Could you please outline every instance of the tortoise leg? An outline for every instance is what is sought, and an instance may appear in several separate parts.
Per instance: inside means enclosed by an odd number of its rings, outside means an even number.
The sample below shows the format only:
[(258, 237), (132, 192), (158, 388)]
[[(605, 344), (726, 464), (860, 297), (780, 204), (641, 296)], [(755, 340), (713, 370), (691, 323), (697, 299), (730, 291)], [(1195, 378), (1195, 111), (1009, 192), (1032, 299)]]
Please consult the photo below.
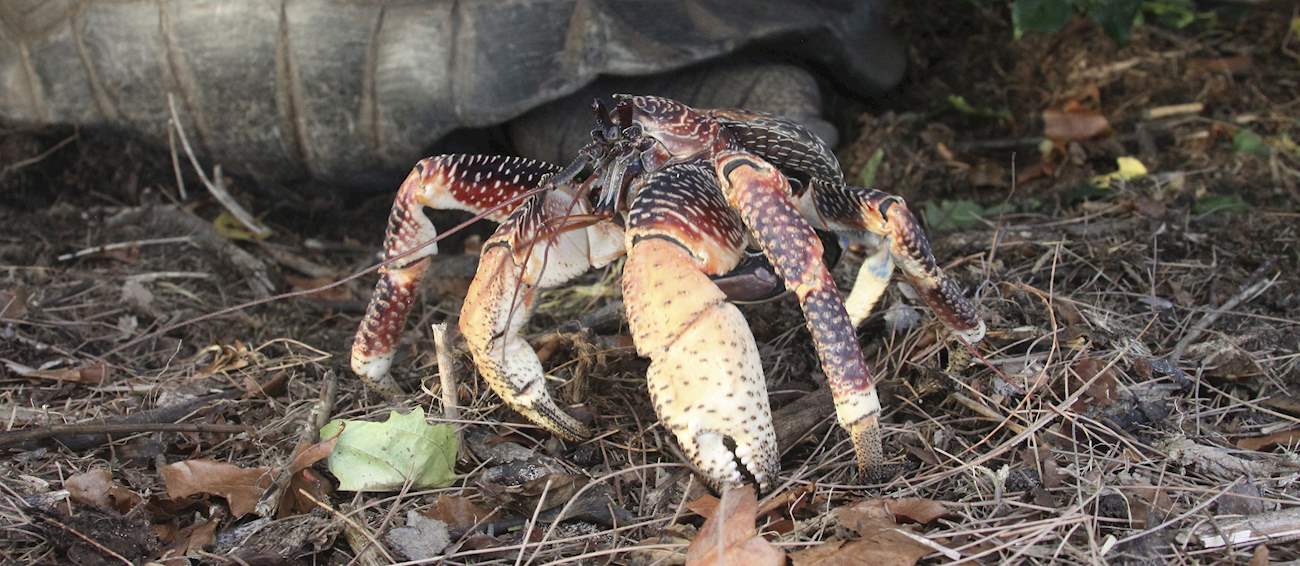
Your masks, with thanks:
[(542, 233), (548, 220), (586, 212), (586, 205), (560, 190), (551, 190), (530, 198), (505, 221), (485, 244), (478, 268), (461, 311), (459, 324), (476, 367), (491, 387), (506, 404), (533, 422), (566, 439), (577, 440), (591, 436), (590, 428), (572, 417), (555, 403), (548, 390), (542, 365), (535, 351), (519, 334), (530, 318), (539, 290), (559, 286), (590, 269), (608, 264), (623, 253), (621, 230), (606, 222), (551, 234)]
[(558, 167), (547, 163), (512, 157), (472, 155), (445, 155), (425, 159), (417, 163), (398, 191), (390, 216), (384, 243), (385, 261), (412, 252), (383, 267), (365, 315), (360, 323), (352, 349), (351, 364), (354, 372), (372, 387), (388, 394), (401, 393), (388, 375), (392, 356), (419, 284), (430, 264), (429, 256), (437, 254), (436, 229), (423, 212), (424, 207), (461, 210), (484, 215), (487, 220), (500, 222), (522, 203), (511, 202), (539, 185), (545, 176), (559, 171)]
[(772, 165), (753, 154), (741, 151), (724, 151), (714, 157), (714, 166), (727, 200), (740, 215), (758, 244), (786, 285), (798, 298), (835, 402), (838, 423), (849, 432), (856, 454), (860, 471), (875, 473), (883, 462), (878, 417), (881, 409), (877, 393), (859, 347), (855, 333), (837, 288), (822, 259), (823, 249), (821, 241), (795, 205), (787, 178)]
[(972, 344), (981, 340), (985, 331), (985, 325), (973, 303), (965, 296), (956, 281), (939, 267), (924, 231), (901, 198), (877, 190), (844, 186), (815, 185), (803, 195), (800, 203), (807, 217), (824, 222), (829, 229), (864, 236), (875, 236), (881, 239), (879, 250), (862, 265), (854, 288), (849, 297), (850, 313), (855, 327), (867, 317), (884, 290), (896, 264), (923, 299), (946, 325), (956, 334)]
[(647, 374), (648, 388), (658, 416), (710, 487), (719, 490), (742, 483), (748, 474), (762, 487), (769, 486), (778, 468), (778, 455), (762, 367), (755, 340), (744, 317), (709, 276), (728, 272), (738, 262), (744, 247), (744, 226), (722, 198), (711, 167), (699, 164), (672, 166), (648, 178), (632, 204), (627, 229), (628, 256), (622, 280), (629, 325), (639, 354), (652, 359)]

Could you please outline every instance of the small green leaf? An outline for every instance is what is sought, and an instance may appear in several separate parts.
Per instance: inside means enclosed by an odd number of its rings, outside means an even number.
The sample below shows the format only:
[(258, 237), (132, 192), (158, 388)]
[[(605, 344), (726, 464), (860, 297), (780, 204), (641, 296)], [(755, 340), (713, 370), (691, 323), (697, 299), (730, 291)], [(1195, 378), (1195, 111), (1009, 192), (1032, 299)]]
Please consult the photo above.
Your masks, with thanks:
[(1060, 30), (1069, 20), (1074, 12), (1073, 3), (1068, 0), (1015, 0), (1012, 4), (1012, 19), (1015, 39), (1020, 39), (1026, 31), (1051, 33)]
[(1233, 147), (1235, 152), (1239, 154), (1249, 154), (1265, 156), (1270, 153), (1270, 149), (1261, 136), (1257, 134), (1248, 128), (1240, 128), (1234, 133), (1233, 140)]
[(1138, 17), (1143, 3), (1142, 0), (1092, 0), (1088, 8), (1090, 17), (1101, 26), (1104, 31), (1113, 39), (1122, 45), (1127, 43), (1131, 31)]
[(1229, 213), (1246, 211), (1252, 207), (1239, 196), (1235, 195), (1213, 195), (1207, 196), (1196, 201), (1193, 206), (1193, 212), (1198, 215), (1208, 214), (1218, 212), (1229, 212)]
[(1290, 20), (1290, 33), (1300, 39), (1300, 16), (1294, 17)]
[(325, 425), (320, 432), (321, 438), (340, 437), (328, 460), (329, 471), (340, 480), (339, 489), (343, 491), (392, 491), (400, 489), (409, 482), (412, 489), (444, 487), (451, 484), (455, 477), (454, 469), (458, 448), (454, 427), (444, 424), (432, 425), (426, 422), (423, 410), (419, 407), (404, 415), (393, 410), (386, 422), (374, 422), (336, 419)]
[(1012, 211), (1012, 206), (1008, 204), (1001, 204), (990, 207), (985, 207), (973, 201), (965, 199), (953, 199), (955, 200), (927, 201), (925, 205), (925, 216), (928, 228), (935, 232), (941, 232), (955, 230), (979, 224), (981, 218)]
[(883, 148), (877, 148), (870, 157), (860, 177), (860, 182), (863, 187), (870, 187), (874, 185), (880, 165), (883, 161), (884, 156), (884, 152)]
[(962, 95), (948, 95), (947, 100), (952, 108), (966, 115), (983, 118), (990, 118), (1002, 120), (1011, 120), (1011, 114), (1009, 110), (995, 110), (991, 108), (985, 108), (977, 107), (971, 104)]

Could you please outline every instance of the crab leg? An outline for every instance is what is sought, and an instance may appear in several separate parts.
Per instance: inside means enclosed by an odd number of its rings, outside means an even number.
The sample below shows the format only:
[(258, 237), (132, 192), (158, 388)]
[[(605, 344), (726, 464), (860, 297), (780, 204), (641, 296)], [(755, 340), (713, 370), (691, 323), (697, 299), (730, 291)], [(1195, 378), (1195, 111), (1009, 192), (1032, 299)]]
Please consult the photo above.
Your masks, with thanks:
[(624, 267), (623, 293), (629, 324), (639, 354), (652, 359), (647, 374), (648, 387), (655, 409), (665, 427), (673, 433), (684, 452), (709, 485), (718, 490), (741, 483), (746, 473), (765, 488), (774, 478), (779, 463), (763, 371), (756, 343), (744, 317), (709, 276), (726, 273), (740, 261), (745, 233), (741, 221), (721, 197), (711, 166), (695, 164), (671, 166), (649, 177), (639, 191), (629, 212), (627, 235), (628, 259)]
[(821, 365), (830, 385), (839, 424), (848, 431), (856, 453), (859, 470), (873, 473), (883, 462), (878, 416), (881, 410), (877, 393), (859, 347), (854, 330), (834, 282), (822, 259), (823, 247), (813, 229), (801, 215), (792, 198), (787, 178), (772, 165), (752, 154), (740, 151), (725, 151), (715, 155), (713, 163), (727, 200), (739, 213), (756, 241), (786, 284), (797, 296), (815, 345)]
[(429, 256), (437, 254), (436, 229), (422, 211), (424, 207), (461, 210), (484, 215), (487, 220), (500, 222), (522, 203), (512, 201), (539, 185), (545, 176), (559, 171), (558, 167), (547, 163), (514, 157), (470, 155), (445, 155), (425, 159), (417, 163), (399, 190), (392, 209), (384, 243), (384, 259), (389, 260), (410, 253), (381, 268), (379, 279), (353, 344), (351, 364), (354, 372), (372, 387), (392, 395), (400, 391), (388, 375), (391, 359), (408, 312), (416, 297), (416, 290), (430, 263)]
[(545, 232), (548, 220), (587, 212), (585, 204), (557, 188), (531, 197), (508, 218), (485, 244), (478, 268), (461, 311), (460, 327), (476, 367), (491, 387), (506, 404), (533, 422), (566, 439), (577, 440), (591, 436), (590, 429), (559, 407), (550, 396), (541, 362), (533, 349), (519, 334), (530, 318), (538, 290), (558, 286), (594, 267), (604, 266), (623, 254), (621, 230), (608, 221), (552, 234)]
[(953, 332), (972, 344), (984, 336), (985, 326), (973, 303), (966, 298), (956, 281), (939, 267), (923, 230), (902, 199), (877, 190), (844, 186), (834, 187), (815, 184), (800, 202), (806, 216), (824, 222), (829, 229), (863, 235), (875, 235), (882, 239), (878, 251), (864, 262), (847, 303), (855, 327), (869, 315), (888, 283), (896, 263), (921, 297)]

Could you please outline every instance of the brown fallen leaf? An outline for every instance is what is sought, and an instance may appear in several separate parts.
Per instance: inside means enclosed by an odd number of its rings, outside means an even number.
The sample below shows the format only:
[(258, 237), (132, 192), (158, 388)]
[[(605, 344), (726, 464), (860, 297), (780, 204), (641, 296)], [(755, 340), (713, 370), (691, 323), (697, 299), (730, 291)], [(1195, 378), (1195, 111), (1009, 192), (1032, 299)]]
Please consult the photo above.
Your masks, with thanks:
[(188, 561), (179, 558), (202, 550), (216, 541), (216, 531), (220, 522), (216, 520), (202, 520), (192, 525), (180, 530), (173, 535), (173, 539), (169, 547), (162, 556), (164, 562), (170, 564), (188, 564)]
[(27, 313), (27, 303), (29, 296), (29, 292), (24, 288), (20, 287), (16, 287), (11, 290), (0, 290), (0, 318), (19, 319), (23, 318)]
[(110, 470), (99, 468), (69, 477), (64, 481), (64, 486), (73, 502), (105, 510), (115, 510), (121, 513), (127, 513), (142, 501), (141, 497), (133, 491), (113, 482)]
[(103, 385), (111, 373), (105, 364), (94, 364), (79, 368), (39, 369), (33, 368), (8, 360), (4, 360), (5, 366), (16, 375), (26, 378), (46, 379), (50, 380), (85, 384), (90, 385)]
[(895, 517), (899, 516), (922, 523), (930, 522), (948, 513), (941, 503), (918, 498), (894, 499), (875, 498), (861, 501), (835, 510), (835, 516), (841, 526), (858, 534), (860, 538), (850, 542), (832, 541), (793, 556), (795, 564), (825, 565), (854, 564), (869, 564), (873, 566), (911, 566), (934, 550), (904, 534)]
[(755, 525), (758, 509), (756, 493), (751, 485), (725, 490), (714, 515), (708, 519), (692, 541), (687, 550), (686, 565), (691, 566), (731, 565), (754, 566), (777, 566), (785, 564), (786, 554), (758, 535)]
[(427, 516), (441, 521), (448, 525), (452, 531), (465, 531), (475, 526), (492, 520), (497, 514), (476, 504), (468, 498), (457, 496), (444, 495), (439, 497), (431, 508), (422, 513)]
[(1241, 449), (1250, 450), (1259, 450), (1270, 449), (1277, 445), (1289, 446), (1300, 442), (1300, 428), (1296, 428), (1277, 432), (1263, 436), (1243, 438), (1236, 441), (1236, 446)]
[(896, 521), (903, 521), (925, 525), (950, 514), (942, 502), (921, 498), (886, 499), (886, 507), (893, 514)]
[(1059, 141), (1079, 141), (1096, 137), (1109, 131), (1110, 125), (1105, 116), (1093, 110), (1080, 109), (1070, 110), (1063, 110), (1049, 109), (1042, 112), (1042, 118), (1044, 122), (1044, 135), (1049, 139)]
[(298, 471), (290, 478), (288, 486), (277, 507), (277, 519), (310, 512), (319, 506), (317, 502), (330, 500), (334, 494), (333, 483), (315, 470), (309, 468)]
[(1189, 70), (1195, 75), (1204, 75), (1216, 73), (1225, 73), (1233, 75), (1241, 75), (1247, 73), (1253, 66), (1253, 58), (1249, 55), (1215, 58), (1199, 58), (1189, 60), (1187, 64)]
[(1117, 383), (1113, 369), (1108, 367), (1103, 360), (1089, 357), (1080, 359), (1072, 364), (1072, 368), (1077, 376), (1078, 381), (1071, 384), (1075, 386), (1081, 386), (1096, 377), (1088, 387), (1087, 396), (1091, 403), (1103, 407), (1114, 404), (1118, 396)]
[(833, 540), (791, 555), (794, 566), (912, 566), (921, 558), (930, 553), (931, 549), (914, 541), (900, 533), (882, 530), (874, 532), (871, 537), (858, 539), (850, 542)]
[(175, 499), (183, 498), (196, 494), (207, 494), (220, 496), (227, 500), (233, 518), (238, 518), (253, 510), (261, 496), (272, 485), (273, 473), (270, 467), (243, 468), (227, 463), (204, 459), (195, 459), (170, 464), (160, 468), (168, 497)]

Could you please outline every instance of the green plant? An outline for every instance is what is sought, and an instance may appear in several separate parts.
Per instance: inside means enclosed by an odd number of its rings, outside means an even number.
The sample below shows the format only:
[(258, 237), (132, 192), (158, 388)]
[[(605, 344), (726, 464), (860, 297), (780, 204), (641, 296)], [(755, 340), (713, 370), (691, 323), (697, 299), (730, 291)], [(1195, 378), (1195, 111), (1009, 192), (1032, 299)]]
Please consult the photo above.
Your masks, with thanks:
[(1026, 32), (1053, 33), (1063, 28), (1076, 14), (1086, 16), (1101, 26), (1106, 33), (1121, 44), (1127, 42), (1133, 27), (1149, 17), (1152, 23), (1175, 28), (1183, 28), (1199, 20), (1213, 19), (1213, 14), (1205, 14), (1197, 11), (1194, 0), (1012, 0), (1011, 11), (1014, 34), (1018, 40)]

